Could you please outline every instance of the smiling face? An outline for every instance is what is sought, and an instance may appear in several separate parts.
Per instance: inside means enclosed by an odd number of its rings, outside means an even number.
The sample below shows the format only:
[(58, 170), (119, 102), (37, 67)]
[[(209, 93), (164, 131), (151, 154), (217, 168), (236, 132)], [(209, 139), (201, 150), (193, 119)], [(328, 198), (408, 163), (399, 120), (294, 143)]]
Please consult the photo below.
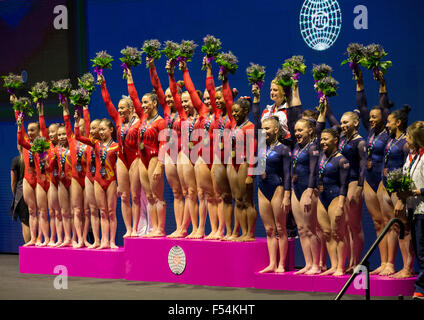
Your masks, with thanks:
[(173, 109), (175, 106), (174, 100), (171, 92), (170, 88), (167, 88), (165, 92), (165, 98), (166, 102), (171, 109)]
[(99, 126), (100, 122), (99, 120), (95, 120), (91, 122), (90, 127), (90, 136), (91, 136), (95, 139), (100, 139), (99, 132)]
[(145, 114), (152, 115), (155, 111), (156, 113), (157, 105), (156, 101), (152, 99), (149, 95), (148, 96), (147, 94), (143, 96), (142, 101), (142, 107)]
[(62, 126), (58, 128), (57, 133), (58, 137), (58, 141), (61, 146), (66, 147), (68, 144), (66, 130), (67, 129), (63, 126)]
[(248, 112), (248, 110), (243, 109), (240, 105), (236, 104), (233, 104), (232, 109), (232, 113), (233, 117), (237, 123), (237, 125), (239, 125), (243, 123), (246, 119)]
[(276, 140), (276, 139), (278, 135), (279, 129), (277, 121), (269, 118), (268, 118), (262, 121), (262, 128), (265, 132), (266, 136), (266, 141), (267, 145), (269, 145)]
[(312, 128), (308, 126), (306, 121), (310, 121), (308, 120), (304, 121), (298, 121), (295, 125), (295, 136), (297, 140), (297, 141), (300, 145), (304, 145), (309, 142), (312, 136), (313, 130)]
[(32, 141), (37, 137), (40, 135), (40, 131), (39, 126), (37, 123), (29, 123), (27, 131), (28, 131), (28, 135), (31, 141)]
[(392, 114), (390, 114), (387, 119), (386, 128), (388, 132), (391, 137), (395, 137), (396, 133), (401, 121), (396, 119)]
[(48, 129), (49, 139), (56, 145), (58, 142), (58, 133), (57, 135), (58, 125), (56, 124), (51, 124)]
[(275, 102), (275, 104), (279, 105), (283, 102), (284, 98), (284, 91), (281, 86), (278, 85), (273, 82), (271, 83), (270, 92), (270, 99)]
[(121, 99), (118, 105), (118, 112), (121, 118), (126, 120), (125, 121), (125, 122), (129, 121), (130, 118), (133, 112), (133, 109), (125, 99)]
[(321, 139), (320, 142), (322, 150), (327, 153), (328, 152), (332, 152), (337, 148), (338, 140), (337, 138), (332, 135), (332, 134), (327, 132), (323, 132), (321, 135)]
[(188, 115), (192, 115), (194, 112), (194, 108), (191, 100), (190, 95), (186, 90), (182, 95), (181, 97), (182, 101), (182, 105), (184, 109), (187, 114)]
[(112, 131), (113, 133), (113, 128), (110, 128), (107, 122), (105, 121), (101, 121), (99, 127), (99, 136), (102, 141), (105, 142), (109, 141), (111, 137)]
[(208, 108), (209, 113), (213, 113), (213, 108), (212, 108), (210, 96), (208, 91), (206, 90), (205, 89), (203, 96), (203, 101), (204, 103)]
[(225, 110), (226, 106), (222, 91), (216, 91), (215, 96), (215, 101), (217, 105), (217, 108), (221, 110)]
[(350, 116), (346, 114), (344, 114), (341, 119), (341, 128), (344, 134), (349, 137), (352, 133), (356, 131), (357, 126), (359, 125), (358, 121), (356, 121)]
[(371, 128), (374, 128), (379, 126), (382, 122), (382, 115), (381, 110), (377, 109), (373, 109), (370, 111), (369, 118), (369, 123)]

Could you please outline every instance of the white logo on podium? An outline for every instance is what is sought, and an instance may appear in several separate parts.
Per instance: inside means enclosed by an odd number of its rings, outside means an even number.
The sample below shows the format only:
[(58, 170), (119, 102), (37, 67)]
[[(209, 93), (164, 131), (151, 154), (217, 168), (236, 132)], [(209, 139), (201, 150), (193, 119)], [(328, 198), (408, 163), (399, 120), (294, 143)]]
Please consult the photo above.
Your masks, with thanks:
[(306, 0), (303, 4), (300, 13), (300, 29), (302, 37), (309, 47), (315, 50), (321, 51), (326, 50), (332, 46), (338, 38), (342, 24), (342, 15), (339, 3), (335, 0)]
[(181, 275), (184, 271), (186, 266), (186, 256), (182, 248), (178, 246), (173, 246), (170, 250), (168, 256), (168, 264), (172, 272), (177, 275)]

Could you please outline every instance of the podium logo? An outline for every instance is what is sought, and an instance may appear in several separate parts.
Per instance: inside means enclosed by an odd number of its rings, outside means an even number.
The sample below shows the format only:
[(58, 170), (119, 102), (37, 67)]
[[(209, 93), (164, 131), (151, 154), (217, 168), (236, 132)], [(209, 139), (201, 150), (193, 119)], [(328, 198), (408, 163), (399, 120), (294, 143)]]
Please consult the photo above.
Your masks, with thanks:
[(177, 275), (181, 275), (184, 271), (186, 266), (186, 256), (182, 248), (178, 246), (175, 246), (170, 249), (168, 256), (168, 264), (172, 272)]
[(306, 0), (303, 4), (300, 13), (300, 30), (302, 37), (308, 46), (313, 49), (319, 51), (327, 50), (329, 48), (334, 44), (338, 37), (342, 26), (342, 15), (339, 3), (335, 0)]

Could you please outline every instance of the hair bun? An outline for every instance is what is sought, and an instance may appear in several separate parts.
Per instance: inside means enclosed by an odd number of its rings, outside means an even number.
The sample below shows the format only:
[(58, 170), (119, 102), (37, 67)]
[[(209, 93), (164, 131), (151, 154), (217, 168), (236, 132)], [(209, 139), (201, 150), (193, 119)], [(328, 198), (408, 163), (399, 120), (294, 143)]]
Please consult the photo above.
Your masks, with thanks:
[(407, 104), (404, 104), (403, 109), (402, 107), (402, 111), (408, 114), (410, 113), (408, 112), (410, 112), (412, 108)]
[(360, 115), (360, 110), (358, 109), (354, 109), (353, 112), (357, 114), (359, 117)]

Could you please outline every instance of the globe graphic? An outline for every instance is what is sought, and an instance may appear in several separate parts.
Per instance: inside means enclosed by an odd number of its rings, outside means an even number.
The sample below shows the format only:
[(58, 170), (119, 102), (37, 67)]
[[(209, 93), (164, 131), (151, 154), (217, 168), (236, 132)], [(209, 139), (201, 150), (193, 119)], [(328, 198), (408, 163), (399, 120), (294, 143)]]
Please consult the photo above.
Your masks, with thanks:
[(334, 44), (338, 37), (342, 26), (342, 15), (339, 3), (335, 0), (306, 0), (303, 4), (300, 13), (300, 29), (302, 37), (309, 47), (315, 50), (322, 51), (328, 49)]

